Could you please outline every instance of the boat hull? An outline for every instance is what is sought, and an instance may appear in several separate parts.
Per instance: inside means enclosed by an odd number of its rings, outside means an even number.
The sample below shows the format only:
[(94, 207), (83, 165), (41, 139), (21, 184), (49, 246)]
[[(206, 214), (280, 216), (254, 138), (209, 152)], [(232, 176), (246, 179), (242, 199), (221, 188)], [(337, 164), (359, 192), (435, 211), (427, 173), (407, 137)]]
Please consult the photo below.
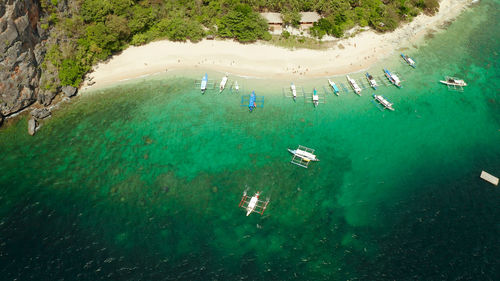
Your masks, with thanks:
[(386, 109), (393, 111), (394, 111), (394, 108), (392, 106), (393, 104), (389, 102), (386, 98), (380, 95), (375, 95), (374, 93), (373, 97), (375, 101), (376, 101), (382, 106)]
[[(395, 76), (395, 75), (391, 73), (391, 72), (386, 69), (384, 69), (384, 73), (385, 75), (392, 84), (399, 88), (401, 88), (401, 86), (400, 81), (397, 81), (393, 76)], [(399, 78), (397, 79), (399, 80)]]
[(329, 84), (332, 88), (334, 92), (334, 95), (335, 93), (338, 97), (340, 91), (339, 90), (335, 83), (333, 82), (329, 79), (328, 80)]
[(254, 91), (252, 91), (252, 92), (249, 99), (249, 103), (248, 108), (249, 106), (249, 110), (251, 113), (256, 106), (256, 96)]
[(465, 83), (451, 83), (446, 81), (440, 80), (439, 82), (446, 85), (453, 86), (455, 86), (464, 87), (468, 85), (464, 82)]
[(360, 96), (361, 96), (361, 89), (357, 84), (354, 79), (352, 79), (348, 76), (347, 75), (347, 79), (355, 93)]
[(224, 89), (227, 82), (228, 78), (226, 75), (225, 78), (224, 76), (220, 84), (220, 91), (221, 93)]
[(405, 61), (408, 65), (414, 68), (416, 68), (416, 64), (415, 61), (414, 61), (409, 57), (401, 53), (401, 56)]
[(201, 81), (200, 88), (202, 93), (205, 93), (207, 87), (208, 81), (208, 76), (206, 73), (204, 77), (203, 77)]
[(365, 74), (365, 75), (371, 87), (375, 90), (377, 90), (378, 85), (377, 84), (373, 77), (368, 73)]
[(297, 150), (287, 149), (289, 152), (290, 153), (295, 156), (299, 157), (307, 161), (314, 161), (316, 162), (320, 160), (315, 157), (314, 158), (310, 157), (306, 157), (297, 152)]

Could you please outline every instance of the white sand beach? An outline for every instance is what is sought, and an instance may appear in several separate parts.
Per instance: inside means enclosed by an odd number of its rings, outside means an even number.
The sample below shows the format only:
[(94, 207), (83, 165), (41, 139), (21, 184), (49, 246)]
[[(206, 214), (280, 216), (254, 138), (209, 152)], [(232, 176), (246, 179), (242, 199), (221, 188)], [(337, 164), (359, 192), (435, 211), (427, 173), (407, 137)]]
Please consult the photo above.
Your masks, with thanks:
[[(439, 12), (431, 17), (423, 14), (418, 16), (411, 22), (402, 26), (393, 32), (383, 34), (379, 34), (371, 30), (362, 32), (353, 37), (340, 40), (335, 46), (325, 50), (313, 50), (305, 49), (291, 50), (261, 43), (247, 44), (241, 44), (233, 41), (205, 40), (198, 43), (162, 41), (153, 42), (146, 45), (137, 47), (131, 46), (119, 54), (114, 56), (108, 61), (97, 65), (92, 73), (88, 74), (85, 82), (81, 87), (93, 89), (113, 84), (117, 82), (135, 78), (150, 74), (178, 69), (227, 72), (233, 75), (278, 79), (305, 77), (306, 78), (316, 78), (355, 72), (366, 69), (375, 63), (393, 54), (400, 49), (415, 43), (428, 32), (437, 30), (445, 23), (455, 18), (470, 4), (471, 0), (441, 0)], [(91, 79), (94, 84), (89, 87), (87, 79)]]

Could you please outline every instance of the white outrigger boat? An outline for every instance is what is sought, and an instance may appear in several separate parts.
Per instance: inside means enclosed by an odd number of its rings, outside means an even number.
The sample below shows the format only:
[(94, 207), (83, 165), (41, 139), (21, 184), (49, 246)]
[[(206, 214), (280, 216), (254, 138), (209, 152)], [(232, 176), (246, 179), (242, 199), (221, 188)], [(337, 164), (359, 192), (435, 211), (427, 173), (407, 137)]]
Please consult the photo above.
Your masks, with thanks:
[(202, 94), (204, 94), (207, 88), (208, 78), (208, 76), (206, 72), (205, 74), (201, 81), (200, 87)]
[(329, 79), (328, 80), (329, 84), (332, 88), (335, 95), (336, 94), (338, 97), (339, 95), (339, 91), (340, 93), (339, 89), (335, 83)]
[(293, 150), (292, 149), (288, 149), (288, 150), (293, 156), (291, 162), (291, 163), (302, 167), (307, 168), (310, 162), (315, 161), (320, 161), (314, 153), (314, 149), (309, 148), (299, 145), (297, 149)]
[(239, 93), (239, 86), (237, 81), (235, 81), (234, 86), (234, 87), (237, 93), (238, 91)]
[(222, 79), (220, 83), (220, 92), (218, 93), (221, 93), (223, 91), (228, 80), (228, 76), (226, 74)]
[(446, 78), (445, 76), (445, 80), (440, 80), (440, 84), (441, 83), (451, 86), (455, 86), (462, 87), (467, 86), (467, 83), (463, 80), (456, 78), (447, 76)]
[(385, 76), (387, 77), (390, 82), (399, 88), (401, 88), (401, 82), (399, 78), (396, 74), (391, 73), (388, 69), (384, 69)]
[(245, 208), (246, 212), (246, 216), (248, 216), (253, 212), (258, 213), (262, 215), (266, 209), (268, 204), (269, 204), (270, 199), (268, 198), (267, 197), (266, 201), (259, 200), (260, 192), (256, 192), (254, 196), (250, 197), (247, 195), (247, 191), (245, 190), (243, 194), (243, 196), (239, 204), (239, 207)]
[(317, 107), (319, 103), (319, 96), (316, 89), (314, 87), (313, 92), (312, 100), (315, 108), (316, 107)]
[(347, 79), (349, 82), (355, 93), (359, 95), (360, 97), (361, 95), (361, 89), (357, 84), (355, 80), (349, 77), (349, 75), (347, 75)]
[(366, 74), (365, 74), (368, 81), (371, 87), (375, 90), (377, 89), (378, 85), (374, 77), (367, 72)]
[(411, 67), (416, 68), (416, 62), (410, 57), (402, 53), (401, 52), (401, 56)]
[(394, 111), (394, 108), (392, 107), (393, 103), (390, 102), (384, 97), (380, 95), (377, 95), (373, 94), (373, 98), (381, 105), (386, 109), (388, 109), (392, 111)]
[(297, 94), (296, 87), (292, 81), (290, 88), (292, 93), (293, 100), (296, 101)]

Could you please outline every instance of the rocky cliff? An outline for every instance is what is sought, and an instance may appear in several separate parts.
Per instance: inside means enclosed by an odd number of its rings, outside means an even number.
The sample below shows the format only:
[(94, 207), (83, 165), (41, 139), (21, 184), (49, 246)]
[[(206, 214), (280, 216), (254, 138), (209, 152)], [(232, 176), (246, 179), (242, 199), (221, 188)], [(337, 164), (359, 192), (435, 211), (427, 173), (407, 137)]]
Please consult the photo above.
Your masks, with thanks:
[(41, 73), (41, 66), (45, 52), (44, 41), (48, 34), (41, 26), (40, 22), (41, 12), (40, 1), (34, 0), (0, 0), (0, 124), (3, 117), (10, 115), (23, 109), (38, 101), (43, 104), (50, 103), (44, 93), (39, 90), (39, 84)]

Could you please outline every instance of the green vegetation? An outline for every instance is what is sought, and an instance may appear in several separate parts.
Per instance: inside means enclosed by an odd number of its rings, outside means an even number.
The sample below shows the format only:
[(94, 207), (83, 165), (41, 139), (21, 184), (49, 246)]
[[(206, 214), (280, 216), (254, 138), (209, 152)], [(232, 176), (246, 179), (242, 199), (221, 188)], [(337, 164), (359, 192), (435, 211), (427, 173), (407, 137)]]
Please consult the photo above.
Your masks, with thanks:
[(271, 37), (267, 30), (268, 26), (266, 21), (258, 14), (254, 12), (250, 6), (244, 4), (240, 4), (235, 6), (234, 10), (230, 11), (219, 20), (217, 22), (219, 36), (227, 38), (235, 38), (241, 42), (252, 42), (261, 39), (269, 40)]
[(60, 12), (57, 7), (59, 0), (40, 0), (41, 6), (45, 15), (41, 23), (44, 29), (50, 29), (49, 48), (43, 67), (47, 78), (47, 84), (42, 87), (53, 89), (59, 85), (69, 85), (78, 86), (83, 76), (97, 62), (107, 59), (111, 54), (121, 51), (130, 44), (139, 45), (158, 39), (167, 39), (175, 41), (199, 41), (207, 35), (212, 35), (224, 38), (232, 38), (242, 43), (253, 42), (257, 40), (267, 40), (279, 45), (290, 45), (317, 48), (322, 44), (303, 37), (292, 36), (288, 33), (272, 38), (268, 31), (268, 24), (258, 13), (262, 11), (281, 12), (285, 24), (298, 26), (300, 19), (299, 11), (316, 11), (323, 17), (311, 28), (310, 33), (319, 39), (326, 34), (341, 37), (346, 30), (355, 26), (370, 26), (379, 31), (386, 31), (395, 29), (401, 21), (407, 21), (421, 12), (432, 13), (438, 8), (437, 0), (270, 0), (182, 0), (178, 1), (162, 0), (73, 0), (68, 2), (69, 11)]
[(437, 11), (439, 5), (437, 0), (353, 0), (349, 1), (319, 0), (315, 9), (320, 11), (323, 17), (321, 20), (314, 24), (310, 31), (313, 36), (320, 38), (327, 34), (337, 37), (342, 37), (345, 31), (357, 25), (362, 27), (369, 26), (378, 31), (384, 32), (394, 30), (403, 21), (409, 21), (421, 12), (432, 14)]
[(273, 45), (278, 46), (289, 49), (295, 49), (300, 48), (320, 50), (326, 49), (335, 45), (331, 42), (322, 42), (313, 38), (309, 37), (299, 36), (293, 35), (283, 36), (283, 32), (280, 36), (274, 34), (268, 43)]

